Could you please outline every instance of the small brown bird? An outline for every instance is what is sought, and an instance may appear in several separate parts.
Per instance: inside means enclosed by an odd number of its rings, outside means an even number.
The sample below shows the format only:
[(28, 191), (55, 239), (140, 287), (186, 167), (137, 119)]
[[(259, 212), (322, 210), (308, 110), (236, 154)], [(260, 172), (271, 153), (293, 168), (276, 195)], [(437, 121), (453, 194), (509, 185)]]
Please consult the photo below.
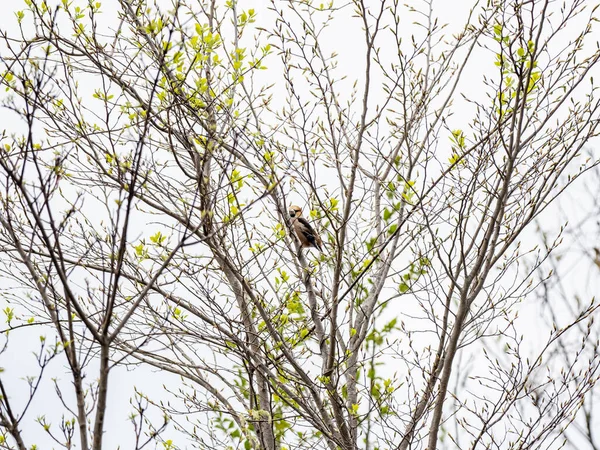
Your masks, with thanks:
[(306, 248), (313, 247), (322, 252), (322, 242), (320, 238), (306, 219), (302, 217), (302, 211), (300, 207), (294, 205), (289, 207), (289, 214), (292, 220), (292, 226), (301, 244), (301, 248)]

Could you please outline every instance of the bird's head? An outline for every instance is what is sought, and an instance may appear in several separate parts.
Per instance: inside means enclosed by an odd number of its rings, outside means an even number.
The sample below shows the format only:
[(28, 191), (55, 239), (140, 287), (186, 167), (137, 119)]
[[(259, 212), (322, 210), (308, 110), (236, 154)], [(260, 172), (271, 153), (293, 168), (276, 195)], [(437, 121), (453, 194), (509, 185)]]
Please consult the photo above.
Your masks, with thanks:
[(288, 211), (291, 218), (300, 217), (302, 212), (301, 207), (293, 205), (295, 206), (290, 206), (289, 211)]

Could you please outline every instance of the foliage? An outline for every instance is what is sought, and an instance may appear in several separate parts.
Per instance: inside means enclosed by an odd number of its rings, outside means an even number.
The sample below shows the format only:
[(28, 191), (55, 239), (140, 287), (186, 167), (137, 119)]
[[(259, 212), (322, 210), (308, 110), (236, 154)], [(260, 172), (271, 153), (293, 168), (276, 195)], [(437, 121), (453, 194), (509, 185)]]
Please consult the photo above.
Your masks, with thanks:
[[(559, 194), (598, 165), (598, 157), (582, 158), (582, 150), (599, 131), (597, 90), (593, 82), (600, 51), (589, 45), (596, 11), (584, 0), (561, 6), (550, 1), (492, 1), (474, 6), (462, 28), (453, 34), (443, 26), (431, 1), (405, 6), (394, 0), (375, 2), (272, 1), (268, 7), (250, 9), (236, 0), (178, 0), (168, 4), (123, 0), (114, 3), (27, 0), (14, 19), (18, 31), (1, 30), (4, 115), (19, 124), (2, 132), (0, 163), (0, 266), (6, 281), (4, 349), (14, 346), (17, 334), (43, 330), (37, 375), (28, 379), (30, 401), (18, 409), (0, 374), (0, 447), (26, 449), (35, 444), (23, 424), (36, 421), (56, 446), (99, 450), (102, 446), (109, 392), (123, 367), (151, 367), (163, 376), (177, 375), (161, 402), (158, 392), (131, 392), (134, 448), (342, 449), (413, 448), (555, 448), (593, 393), (600, 365), (593, 322), (599, 308), (592, 299), (577, 302), (564, 298), (571, 311), (563, 322), (554, 321), (541, 345), (527, 344), (537, 332), (518, 318), (522, 308), (553, 276), (540, 272), (560, 243), (560, 235), (539, 245), (527, 233)], [(54, 388), (66, 413), (58, 424), (29, 410), (49, 364), (58, 358), (69, 369), (69, 383), (56, 381)], [(325, 242), (325, 252), (301, 249), (291, 232), (287, 209), (299, 203)], [(342, 28), (349, 45), (339, 43)]]

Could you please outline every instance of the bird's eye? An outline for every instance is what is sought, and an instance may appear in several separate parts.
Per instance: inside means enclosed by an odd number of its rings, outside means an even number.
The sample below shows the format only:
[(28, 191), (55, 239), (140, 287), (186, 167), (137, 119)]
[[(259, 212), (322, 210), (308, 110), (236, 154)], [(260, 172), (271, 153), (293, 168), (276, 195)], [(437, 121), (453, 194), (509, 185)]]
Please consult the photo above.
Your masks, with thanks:
[(295, 215), (295, 211), (289, 211), (289, 213), (290, 217), (294, 217)]

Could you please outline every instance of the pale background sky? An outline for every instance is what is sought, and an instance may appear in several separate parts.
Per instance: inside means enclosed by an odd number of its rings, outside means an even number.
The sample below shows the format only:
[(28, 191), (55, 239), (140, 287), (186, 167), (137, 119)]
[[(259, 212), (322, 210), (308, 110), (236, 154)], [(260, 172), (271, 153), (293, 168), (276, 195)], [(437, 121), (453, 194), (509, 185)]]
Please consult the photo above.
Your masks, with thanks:
[[(131, 426), (127, 419), (132, 410), (129, 404), (134, 385), (141, 392), (151, 393), (156, 400), (168, 397), (162, 394), (162, 383), (174, 388), (179, 382), (177, 377), (166, 375), (147, 368), (139, 367), (132, 372), (122, 369), (113, 370), (109, 383), (109, 409), (107, 415), (105, 449), (130, 449), (132, 440)], [(5, 368), (1, 378), (10, 386), (12, 398), (25, 401), (28, 387), (19, 378), (36, 372), (36, 363), (31, 353), (38, 348), (40, 329), (26, 333), (14, 333), (13, 339), (20, 339), (16, 346), (14, 341), (0, 357), (0, 367)], [(565, 253), (564, 265), (574, 267), (569, 272), (572, 289), (583, 297), (589, 297), (598, 293), (598, 272), (581, 258), (577, 250), (588, 238), (573, 239), (568, 236), (560, 250)], [(356, 49), (363, 47), (363, 36), (348, 28), (356, 19), (347, 18), (348, 22), (341, 22), (330, 28), (323, 38), (329, 48), (340, 54), (338, 71), (353, 75), (357, 74)], [(583, 218), (593, 205), (594, 199), (583, 188), (583, 182), (578, 182), (568, 193), (570, 200), (562, 202), (562, 211), (558, 206), (549, 210), (539, 219), (548, 230), (555, 230), (569, 218), (571, 225)], [(32, 423), (31, 418), (45, 414), (51, 422), (57, 423), (56, 410), (62, 411), (62, 407), (53, 408), (58, 402), (49, 376), (47, 376), (29, 414), (30, 419), (23, 423), (29, 443), (37, 443), (42, 448), (51, 448), (41, 427)], [(436, 0), (434, 4), (434, 11), (442, 21), (448, 22), (450, 33), (461, 28), (467, 16), (472, 1), (458, 1)], [(481, 76), (486, 66), (483, 62), (479, 67), (473, 63), (462, 83), (462, 90), (468, 95), (476, 96), (481, 86)], [(23, 7), (20, 1), (5, 2), (1, 28), (13, 34), (17, 29), (13, 12)], [(258, 15), (258, 25), (269, 26), (269, 13), (264, 10), (271, 2), (241, 0), (240, 9), (254, 8)], [(100, 17), (116, 29), (115, 13), (117, 2), (113, 0), (106, 0), (101, 3), (104, 14)], [(63, 380), (65, 388), (70, 386), (69, 374), (62, 361), (55, 360), (51, 368), (52, 376)], [(524, 307), (521, 319), (526, 325), (539, 318), (539, 305), (532, 301), (530, 305)], [(23, 125), (14, 121), (14, 116), (2, 110), (0, 116), (4, 129), (19, 130)], [(535, 234), (531, 228), (523, 238), (524, 242), (538, 242)], [(266, 79), (279, 77), (276, 69), (263, 72)], [(595, 233), (596, 222), (592, 219), (587, 226), (591, 236)], [(271, 62), (267, 59), (267, 67), (277, 67), (278, 58), (274, 55)], [(177, 437), (172, 428), (163, 435), (165, 439)], [(457, 124), (464, 118), (457, 114), (450, 120)], [(470, 119), (469, 108), (464, 105), (464, 117)], [(596, 155), (597, 140), (589, 146)], [(593, 186), (598, 200), (598, 182)], [(93, 377), (94, 371), (91, 365), (87, 371)], [(8, 288), (0, 279), (0, 289)], [(352, 85), (354, 80), (350, 77), (347, 84)], [(159, 1), (158, 5), (167, 5), (167, 2)], [(89, 85), (90, 97), (94, 87)], [(600, 33), (596, 30), (596, 36), (600, 41)], [(0, 300), (0, 307), (4, 308), (3, 300)], [(397, 314), (401, 315), (406, 311), (399, 310)], [(0, 346), (4, 341), (0, 337)]]

